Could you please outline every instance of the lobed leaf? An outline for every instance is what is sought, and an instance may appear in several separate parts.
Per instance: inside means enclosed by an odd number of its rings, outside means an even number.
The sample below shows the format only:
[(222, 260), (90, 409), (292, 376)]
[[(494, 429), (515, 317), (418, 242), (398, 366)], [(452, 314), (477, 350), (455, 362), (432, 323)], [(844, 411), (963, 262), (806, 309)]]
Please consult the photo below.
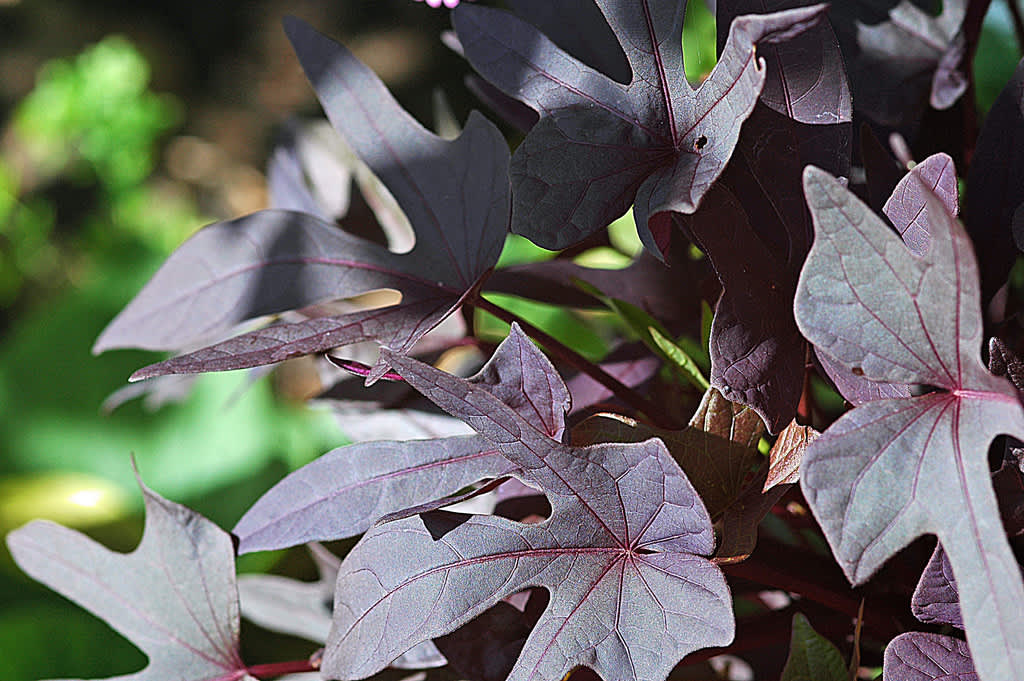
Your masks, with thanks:
[[(452, 312), (496, 262), (508, 228), (509, 202), (506, 143), (494, 126), (477, 114), (472, 114), (461, 136), (450, 143), (424, 129), (396, 103), (379, 79), (347, 50), (296, 19), (288, 19), (285, 28), (333, 126), (390, 191), (415, 230), (416, 246), (403, 255), (342, 231), (312, 215), (286, 211), (266, 211), (205, 228), (175, 252), (139, 294), (98, 338), (94, 351), (131, 346), (159, 349), (177, 349), (194, 339), (228, 329), (239, 321), (385, 288), (399, 290), (402, 302), (382, 308), (276, 324), (140, 370), (133, 379), (172, 373), (190, 373), (250, 367), (365, 340), (375, 340), (403, 352)], [(387, 367), (378, 364), (367, 380), (377, 380)]]
[(454, 24), (467, 58), (478, 72), (505, 93), (524, 102), (541, 115), (515, 154), (512, 166), (514, 231), (545, 247), (559, 249), (574, 244), (610, 223), (633, 205), (639, 227), (668, 219), (669, 212), (693, 212), (732, 154), (742, 124), (754, 106), (764, 82), (765, 63), (755, 55), (755, 45), (786, 40), (818, 22), (823, 5), (772, 14), (745, 16), (733, 22), (723, 55), (706, 81), (696, 91), (686, 82), (681, 47), (684, 4), (678, 0), (596, 0), (620, 45), (633, 76), (627, 85), (617, 81), (564, 51), (536, 28), (508, 12), (477, 6), (462, 6), (454, 12)]
[[(445, 498), (484, 479), (508, 476), (517, 469), (488, 439), (476, 434), (424, 440), (367, 442), (335, 449), (287, 476), (264, 495), (249, 509), (234, 529), (240, 553), (289, 547), (311, 541), (340, 539), (363, 533), (381, 518), (393, 519), (397, 513), (437, 501), (440, 507), (454, 502)], [(570, 406), (569, 391), (546, 359), (537, 353), (523, 336), (517, 336), (504, 343), (474, 378), (460, 379), (490, 395), (507, 409), (533, 419), (548, 437), (561, 440), (565, 427), (564, 418)]]
[[(711, 382), (728, 399), (754, 407), (774, 434), (794, 417), (802, 389), (807, 352), (792, 315), (792, 301), (799, 272), (810, 245), (811, 219), (801, 196), (801, 171), (809, 162), (840, 176), (849, 174), (852, 105), (838, 41), (825, 21), (784, 42), (758, 46), (758, 56), (768, 64), (764, 87), (739, 136), (735, 151), (716, 185), (708, 192), (699, 211), (678, 217), (677, 223), (709, 257), (724, 290), (717, 304), (710, 338)], [(795, 11), (808, 3), (797, 0), (747, 1), (718, 3), (718, 44), (724, 58), (729, 27), (743, 13), (761, 11)], [(647, 240), (660, 244), (667, 236), (654, 232)]]
[[(371, 528), (343, 562), (336, 591), (335, 622), (324, 654), (324, 673), (349, 679), (366, 677), (418, 642), (447, 633), (472, 620), (506, 596), (533, 586), (550, 592), (550, 602), (528, 638), (509, 678), (561, 679), (576, 666), (587, 666), (607, 678), (663, 679), (679, 659), (695, 649), (727, 643), (734, 633), (730, 600), (722, 573), (703, 557), (712, 551), (714, 540), (706, 510), (686, 478), (657, 439), (635, 444), (600, 444), (589, 447), (570, 447), (548, 433), (543, 421), (525, 416), (477, 385), (412, 360), (388, 353), (396, 371), (435, 403), (471, 425), (517, 467), (523, 479), (542, 488), (551, 503), (552, 517), (538, 525), (526, 525), (495, 517), (433, 512)], [(500, 350), (512, 345), (525, 363), (547, 362), (515, 326)], [(540, 415), (550, 412), (549, 398), (539, 391), (532, 402)]]
[(980, 677), (987, 681), (1024, 675), (1024, 628), (1017, 605), (1024, 601), (1024, 585), (1003, 529), (989, 476), (986, 456), (990, 441), (998, 434), (1024, 435), (1024, 412), (1012, 385), (988, 373), (980, 359), (982, 329), (976, 264), (967, 235), (937, 197), (927, 198), (929, 251), (916, 257), (892, 230), (837, 181), (815, 168), (807, 168), (803, 181), (816, 228), (815, 242), (801, 276), (794, 310), (802, 332), (819, 350), (870, 380), (931, 386), (937, 391), (906, 399), (883, 399), (863, 404), (838, 419), (805, 453), (801, 478), (802, 488), (840, 565), (853, 583), (864, 582), (888, 558), (921, 534), (936, 534), (946, 550), (959, 586), (964, 622)]
[(162, 498), (139, 481), (147, 511), (142, 541), (132, 553), (123, 554), (110, 551), (81, 534), (47, 521), (35, 521), (9, 534), (6, 541), (15, 561), (26, 573), (105, 620), (116, 631), (137, 645), (150, 659), (145, 670), (116, 678), (122, 681), (163, 681), (171, 677), (183, 681), (253, 681), (239, 655), (239, 610), (232, 540), (226, 532), (191, 510)]

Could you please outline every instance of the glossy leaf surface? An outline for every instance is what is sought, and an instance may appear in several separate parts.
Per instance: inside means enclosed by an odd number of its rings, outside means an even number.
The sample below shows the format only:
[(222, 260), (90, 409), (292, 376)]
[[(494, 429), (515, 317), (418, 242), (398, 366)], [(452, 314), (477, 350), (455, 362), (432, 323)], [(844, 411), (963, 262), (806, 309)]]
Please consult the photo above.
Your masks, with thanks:
[(867, 580), (889, 557), (921, 534), (936, 534), (948, 553), (959, 585), (965, 626), (981, 678), (991, 681), (1024, 675), (1024, 624), (1018, 615), (1024, 592), (1017, 564), (1004, 533), (985, 457), (991, 440), (1000, 433), (1024, 434), (1024, 412), (1010, 383), (989, 374), (980, 360), (982, 333), (977, 270), (967, 235), (937, 197), (927, 201), (931, 247), (923, 257), (915, 256), (892, 230), (846, 189), (820, 169), (807, 168), (804, 185), (816, 229), (815, 241), (802, 275), (794, 308), (802, 333), (822, 351), (870, 380), (931, 386), (938, 390), (915, 398), (878, 400), (861, 405), (837, 420), (805, 453), (800, 484), (841, 566), (854, 584)]

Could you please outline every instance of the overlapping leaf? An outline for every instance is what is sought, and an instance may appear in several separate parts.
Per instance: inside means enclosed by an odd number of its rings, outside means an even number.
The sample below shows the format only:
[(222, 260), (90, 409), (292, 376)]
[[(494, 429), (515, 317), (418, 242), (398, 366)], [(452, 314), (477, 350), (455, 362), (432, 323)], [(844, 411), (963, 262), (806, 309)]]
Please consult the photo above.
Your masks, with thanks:
[(877, 124), (892, 129), (917, 124), (927, 105), (940, 109), (949, 108), (967, 89), (967, 77), (962, 71), (965, 43), (962, 28), (969, 0), (944, 0), (941, 14), (934, 16), (911, 0), (884, 0), (880, 1), (850, 0), (833, 4), (829, 12), (844, 50), (858, 112)]
[[(792, 301), (799, 272), (811, 240), (810, 218), (800, 190), (802, 168), (810, 162), (837, 175), (848, 175), (852, 113), (849, 88), (839, 46), (826, 21), (785, 42), (758, 47), (758, 54), (769, 65), (760, 97), (740, 133), (736, 150), (718, 181), (695, 214), (678, 217), (678, 223), (708, 255), (723, 286), (711, 331), (711, 382), (727, 399), (749, 405), (760, 413), (773, 433), (793, 419), (803, 384), (806, 350), (792, 317)], [(750, 12), (792, 10), (808, 3), (797, 0), (723, 2), (718, 4), (719, 47), (725, 57), (728, 28), (738, 15)], [(649, 245), (666, 241), (668, 234), (655, 232), (647, 238)]]
[[(359, 535), (381, 518), (447, 497), (479, 481), (509, 475), (517, 469), (486, 437), (475, 434), (424, 440), (367, 442), (338, 448), (287, 476), (254, 504), (234, 528), (241, 553), (287, 547), (318, 540), (332, 540)], [(499, 401), (505, 409), (524, 415), (556, 441), (563, 439), (565, 415), (570, 405), (568, 390), (548, 361), (535, 350), (523, 336), (517, 336), (504, 343), (475, 377), (461, 380)]]
[(973, 665), (969, 648), (965, 642), (948, 636), (927, 633), (909, 632), (894, 639), (886, 648), (884, 658), (883, 679), (895, 681), (976, 681), (980, 678)]
[(629, 84), (620, 83), (567, 53), (530, 24), (509, 13), (484, 7), (464, 6), (454, 11), (454, 24), (468, 60), (489, 82), (538, 111), (541, 117), (516, 152), (512, 167), (514, 204), (513, 230), (548, 248), (565, 248), (607, 225), (634, 204), (637, 225), (667, 220), (671, 212), (692, 213), (724, 168), (736, 144), (741, 125), (753, 109), (764, 82), (766, 66), (754, 47), (787, 39), (818, 22), (824, 9), (821, 5), (780, 13), (740, 17), (734, 22), (720, 60), (706, 81), (696, 91), (685, 81), (681, 43), (685, 3), (678, 0), (599, 0), (595, 1), (619, 41), (633, 75)]
[(1024, 590), (1017, 564), (1004, 533), (990, 479), (986, 455), (990, 441), (998, 434), (1024, 435), (1024, 415), (1015, 388), (987, 372), (980, 358), (982, 331), (976, 263), (967, 235), (937, 197), (927, 202), (929, 251), (916, 257), (893, 231), (843, 186), (818, 168), (807, 168), (804, 183), (815, 226), (815, 241), (802, 274), (795, 304), (797, 321), (806, 338), (847, 368), (871, 380), (932, 386), (936, 391), (908, 399), (883, 399), (860, 405), (833, 424), (804, 454), (801, 485), (840, 565), (853, 583), (863, 582), (889, 557), (921, 534), (936, 534), (946, 550), (959, 586), (963, 618), (979, 676), (986, 681), (1024, 676), (1024, 623), (1019, 616)]
[(166, 500), (140, 483), (146, 506), (145, 532), (139, 545), (131, 554), (114, 553), (83, 535), (47, 521), (36, 521), (9, 534), (6, 541), (16, 562), (28, 574), (105, 620), (111, 627), (137, 645), (149, 657), (149, 664), (141, 671), (117, 678), (123, 681), (164, 681), (171, 678), (183, 681), (253, 681), (239, 655), (239, 610), (232, 540), (226, 532), (191, 510)]
[[(544, 422), (510, 407), (483, 388), (410, 359), (391, 354), (392, 366), (412, 385), (454, 415), (467, 421), (517, 466), (523, 478), (542, 487), (552, 506), (552, 517), (538, 525), (524, 525), (493, 516), (468, 516), (436, 511), (372, 528), (342, 563), (337, 589), (334, 626), (325, 651), (324, 674), (357, 679), (373, 673), (413, 645), (464, 625), (507, 595), (532, 587), (548, 588), (550, 600), (508, 678), (561, 680), (574, 666), (588, 666), (609, 679), (662, 679), (680, 658), (695, 649), (729, 642), (734, 632), (730, 598), (722, 574), (704, 556), (712, 551), (714, 540), (708, 515), (690, 483), (657, 439), (635, 444), (601, 444), (583, 448), (567, 446), (549, 434)], [(515, 326), (501, 349), (511, 346), (524, 362), (546, 361)], [(553, 410), (542, 391), (530, 391), (539, 415)]]
[[(449, 143), (424, 129), (396, 103), (378, 78), (344, 48), (294, 18), (285, 24), (299, 58), (334, 127), (391, 191), (416, 231), (416, 246), (407, 254), (394, 254), (379, 245), (351, 235), (309, 214), (268, 210), (202, 230), (179, 249), (98, 339), (95, 351), (127, 346), (174, 350), (191, 340), (230, 327), (238, 321), (384, 288), (400, 290), (402, 302), (382, 308), (273, 325), (136, 372), (135, 377), (243, 368), (364, 340), (376, 340), (402, 352), (450, 313), (497, 260), (508, 227), (509, 203), (506, 144), (494, 126), (475, 113), (458, 139)], [(369, 380), (377, 378), (385, 369), (378, 365)]]
[[(944, 154), (936, 154), (925, 159), (899, 180), (881, 208), (912, 253), (922, 255), (927, 251), (929, 242), (928, 226), (930, 209), (928, 203), (929, 197), (935, 196), (949, 214), (955, 216), (959, 212), (958, 186), (955, 168), (950, 158)], [(818, 353), (819, 360), (826, 373), (846, 400), (855, 405), (883, 398), (903, 398), (911, 396), (910, 386), (905, 384), (880, 383), (856, 374), (848, 367), (833, 359), (826, 353)]]

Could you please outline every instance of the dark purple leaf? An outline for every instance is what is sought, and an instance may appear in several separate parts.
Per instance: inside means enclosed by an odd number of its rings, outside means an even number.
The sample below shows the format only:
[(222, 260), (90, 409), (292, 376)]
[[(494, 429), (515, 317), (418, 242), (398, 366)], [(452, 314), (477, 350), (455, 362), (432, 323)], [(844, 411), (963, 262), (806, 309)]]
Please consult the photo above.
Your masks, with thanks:
[(946, 636), (935, 634), (912, 632), (897, 636), (887, 647), (884, 656), (883, 678), (890, 681), (978, 681), (979, 677), (972, 662), (970, 650), (965, 642)]
[(977, 665), (986, 679), (1024, 678), (1024, 621), (1018, 616), (1024, 585), (1003, 529), (989, 476), (986, 451), (996, 434), (1024, 435), (1024, 411), (1011, 384), (988, 373), (980, 359), (982, 328), (976, 266), (968, 237), (937, 196), (927, 203), (931, 249), (922, 257), (914, 256), (896, 234), (840, 183), (817, 168), (805, 170), (805, 191), (815, 221), (816, 238), (801, 277), (795, 307), (798, 324), (809, 341), (852, 371), (874, 381), (931, 386), (937, 390), (914, 398), (874, 400), (854, 409), (835, 422), (805, 453), (801, 475), (802, 489), (841, 567), (853, 583), (863, 583), (894, 553), (922, 534), (936, 534), (947, 552), (959, 585), (964, 621)]
[(940, 545), (936, 547), (919, 581), (912, 598), (911, 606), (913, 614), (922, 622), (948, 624), (963, 630), (964, 626), (959, 603), (959, 595), (949, 558)]
[[(281, 548), (319, 540), (334, 540), (363, 533), (380, 519), (440, 499), (439, 507), (459, 500), (446, 498), (483, 479), (504, 477), (517, 469), (487, 439), (475, 434), (427, 440), (369, 442), (337, 448), (286, 477), (256, 502), (234, 528), (240, 553)], [(475, 377), (460, 380), (492, 396), (506, 408), (526, 416), (549, 437), (561, 441), (565, 428), (564, 417), (570, 406), (569, 391), (546, 359), (521, 335), (505, 342)]]
[(765, 428), (759, 417), (747, 407), (729, 402), (714, 388), (707, 391), (687, 428), (680, 431), (670, 431), (645, 425), (615, 414), (600, 414), (593, 416), (574, 428), (572, 434), (573, 445), (584, 446), (605, 442), (642, 442), (653, 437), (659, 438), (693, 484), (712, 518), (719, 517), (739, 495), (749, 474), (763, 458), (756, 448)]
[(285, 27), (334, 127), (391, 191), (416, 231), (416, 246), (407, 254), (394, 254), (383, 247), (345, 233), (313, 216), (285, 211), (264, 211), (235, 221), (208, 226), (179, 249), (96, 342), (95, 351), (124, 346), (174, 349), (191, 339), (228, 328), (238, 321), (384, 288), (400, 290), (402, 302), (387, 307), (274, 325), (135, 372), (135, 379), (170, 373), (189, 373), (250, 367), (365, 340), (375, 340), (403, 353), (452, 311), (496, 261), (507, 231), (509, 203), (506, 143), (492, 124), (472, 114), (461, 137), (450, 143), (425, 130), (397, 104), (377, 77), (344, 48), (294, 18)]
[(627, 267), (620, 269), (605, 269), (586, 267), (564, 259), (557, 259), (508, 267), (497, 270), (489, 277), (485, 285), (486, 291), (496, 291), (564, 306), (586, 308), (603, 308), (606, 304), (576, 284), (577, 280), (583, 282), (617, 299), (634, 305), (666, 325), (700, 318), (701, 282), (708, 270), (705, 261), (692, 259), (685, 255), (669, 257), (670, 267), (644, 251)]
[(854, 103), (859, 113), (875, 123), (890, 129), (917, 124), (928, 105), (940, 109), (949, 108), (967, 88), (967, 77), (960, 69), (964, 51), (962, 26), (966, 13), (967, 0), (945, 0), (941, 14), (935, 17), (909, 0), (874, 2), (850, 0), (832, 4), (830, 15), (842, 45), (849, 71)]
[[(770, 430), (775, 433), (794, 417), (803, 385), (806, 349), (792, 316), (792, 301), (799, 272), (810, 243), (810, 218), (800, 192), (801, 171), (810, 162), (841, 176), (848, 173), (851, 111), (850, 94), (838, 44), (828, 23), (821, 23), (783, 43), (758, 46), (758, 54), (768, 65), (764, 88), (739, 137), (737, 148), (718, 183), (706, 196), (699, 211), (678, 218), (679, 223), (709, 257), (723, 286), (711, 332), (711, 383), (730, 400), (751, 406), (764, 418)], [(748, 12), (788, 10), (806, 3), (795, 0), (745, 1), (718, 4), (719, 45), (724, 55), (728, 28), (737, 15)], [(665, 236), (655, 233), (648, 243), (662, 242)]]
[(1024, 185), (1020, 180), (1024, 172), (1024, 61), (1021, 61), (1011, 79), (989, 110), (977, 142), (967, 177), (969, 196), (965, 212), (965, 222), (977, 250), (980, 264), (982, 284), (982, 300), (987, 303), (1006, 280), (1018, 254), (1013, 249), (1014, 240), (1019, 250), (1024, 250), (1024, 232), (1014, 222), (1014, 214), (1024, 202)]
[(571, 245), (609, 224), (634, 204), (638, 226), (667, 218), (667, 212), (693, 212), (729, 159), (743, 121), (753, 108), (765, 80), (764, 62), (755, 55), (755, 45), (786, 40), (819, 21), (823, 5), (783, 13), (743, 17), (732, 24), (730, 38), (715, 70), (696, 91), (685, 81), (681, 44), (684, 3), (677, 0), (597, 0), (597, 4), (618, 39), (633, 75), (627, 86), (576, 59), (528, 23), (507, 12), (476, 6), (461, 7), (454, 12), (455, 26), (469, 62), (489, 81), (542, 114), (516, 152), (513, 162), (513, 230), (543, 246), (558, 249)]
[[(922, 622), (948, 624), (964, 629), (959, 602), (959, 592), (949, 559), (940, 544), (933, 553), (916, 587), (911, 604), (914, 615)], [(991, 477), (996, 494), (1003, 526), (1010, 536), (1024, 535), (1024, 485), (1019, 468), (1012, 456), (1007, 456), (1002, 465)]]
[(217, 526), (191, 510), (160, 497), (140, 482), (147, 512), (142, 540), (133, 553), (123, 554), (110, 551), (81, 534), (47, 521), (35, 521), (9, 534), (6, 541), (16, 562), (29, 575), (105, 620), (116, 631), (137, 645), (149, 658), (149, 665), (140, 672), (116, 678), (120, 681), (253, 681), (239, 655), (239, 610), (232, 538)]
[[(584, 448), (567, 446), (549, 436), (545, 425), (512, 409), (479, 386), (410, 359), (391, 354), (392, 365), (411, 384), (454, 415), (467, 421), (519, 468), (524, 479), (541, 487), (551, 502), (552, 517), (538, 525), (527, 525), (492, 516), (432, 515), (404, 519), (371, 529), (343, 562), (337, 588), (334, 626), (324, 654), (324, 674), (348, 678), (369, 675), (420, 641), (447, 633), (477, 617), (503, 598), (533, 585), (548, 589), (551, 599), (508, 677), (560, 680), (576, 666), (587, 666), (608, 679), (663, 679), (679, 659), (695, 649), (728, 643), (734, 632), (730, 598), (721, 572), (705, 559), (715, 545), (710, 521), (698, 496), (660, 442), (652, 439), (639, 444), (601, 444)], [(514, 325), (509, 340), (528, 364), (546, 361)], [(536, 392), (538, 412), (545, 414), (553, 409)]]

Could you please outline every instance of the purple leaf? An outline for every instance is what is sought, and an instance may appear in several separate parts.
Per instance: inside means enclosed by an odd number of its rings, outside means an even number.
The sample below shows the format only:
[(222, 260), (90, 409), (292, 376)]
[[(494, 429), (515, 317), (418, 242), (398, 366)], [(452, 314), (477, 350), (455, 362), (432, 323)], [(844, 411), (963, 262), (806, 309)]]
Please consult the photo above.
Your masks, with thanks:
[(962, 641), (943, 635), (913, 632), (897, 636), (886, 648), (884, 658), (883, 676), (886, 680), (899, 681), (978, 681), (979, 677), (975, 670), (967, 644)]
[(163, 499), (140, 482), (146, 509), (145, 529), (139, 546), (130, 554), (114, 553), (81, 534), (47, 521), (35, 521), (9, 534), (6, 541), (16, 562), (26, 573), (105, 620), (115, 630), (137, 645), (150, 659), (145, 670), (116, 678), (120, 681), (163, 681), (170, 678), (183, 681), (253, 681), (239, 655), (239, 611), (232, 538), (211, 522), (187, 508)]
[(264, 211), (241, 219), (207, 227), (183, 245), (99, 338), (95, 351), (126, 346), (173, 349), (193, 338), (223, 330), (242, 320), (389, 287), (402, 292), (401, 302), (387, 307), (274, 325), (135, 372), (135, 379), (170, 373), (189, 373), (250, 367), (365, 340), (374, 340), (406, 353), (420, 337), (450, 314), (495, 263), (507, 232), (509, 204), (506, 143), (494, 126), (478, 115), (471, 115), (462, 136), (448, 143), (424, 129), (396, 103), (378, 78), (347, 50), (294, 18), (285, 27), (333, 125), (392, 193), (416, 231), (416, 245), (410, 253), (394, 254), (381, 246), (343, 232), (311, 215), (282, 211)]
[[(729, 643), (734, 629), (731, 601), (722, 573), (704, 557), (713, 549), (714, 537), (707, 513), (691, 485), (659, 441), (572, 448), (549, 436), (545, 425), (512, 409), (483, 388), (410, 359), (391, 354), (392, 365), (411, 384), (454, 415), (467, 421), (519, 468), (524, 479), (541, 487), (551, 502), (552, 517), (538, 525), (527, 525), (492, 516), (424, 515), (372, 528), (343, 562), (338, 582), (334, 626), (325, 651), (323, 673), (349, 679), (369, 675), (415, 644), (457, 629), (507, 596), (530, 587), (545, 587), (551, 598), (508, 677), (559, 680), (576, 666), (587, 666), (608, 679), (661, 679), (685, 654), (701, 648)], [(546, 361), (514, 325), (509, 340), (529, 364)], [(543, 414), (552, 410), (537, 393), (536, 409)]]
[(689, 321), (700, 317), (701, 281), (708, 270), (705, 261), (692, 259), (687, 256), (669, 258), (670, 268), (649, 253), (642, 252), (629, 266), (621, 269), (601, 269), (582, 266), (564, 259), (557, 259), (508, 267), (497, 270), (488, 278), (484, 288), (488, 291), (496, 291), (564, 306), (587, 308), (604, 308), (605, 304), (582, 289), (575, 281), (581, 281), (622, 301), (635, 305), (662, 323), (669, 324), (679, 321)]
[[(927, 105), (940, 109), (949, 108), (967, 89), (967, 77), (960, 69), (964, 48), (962, 26), (966, 13), (967, 0), (945, 0), (941, 14), (933, 16), (909, 0), (888, 2), (851, 2), (833, 3), (830, 13), (845, 54), (857, 110), (871, 121), (890, 129), (917, 124)], [(889, 8), (879, 13), (880, 4)]]
[(1014, 224), (1014, 214), (1024, 202), (1024, 187), (1020, 181), (1024, 168), (1024, 61), (1021, 61), (1011, 79), (994, 103), (987, 115), (976, 145), (967, 177), (970, 198), (966, 206), (965, 221), (978, 251), (982, 284), (982, 301), (987, 302), (1006, 281), (1012, 266), (1019, 254), (1013, 250), (1013, 240), (1019, 250), (1024, 243), (1024, 232)]
[(801, 277), (795, 307), (797, 321), (806, 338), (846, 367), (870, 380), (931, 386), (937, 391), (907, 399), (882, 399), (859, 406), (836, 421), (805, 453), (800, 484), (839, 564), (853, 583), (862, 583), (891, 556), (921, 534), (936, 534), (948, 553), (960, 590), (964, 624), (981, 676), (986, 679), (1024, 678), (1024, 626), (1018, 610), (1024, 599), (1024, 585), (1003, 529), (989, 476), (986, 454), (991, 440), (998, 434), (1024, 435), (1024, 411), (1010, 383), (987, 372), (980, 358), (982, 331), (976, 266), (968, 237), (937, 196), (927, 203), (931, 248), (925, 256), (915, 257), (895, 233), (840, 183), (814, 167), (805, 170), (805, 191), (814, 218), (816, 238)]
[(632, 72), (632, 80), (625, 86), (567, 53), (535, 28), (508, 12), (481, 7), (459, 7), (453, 21), (468, 59), (487, 80), (540, 113), (540, 119), (517, 150), (513, 162), (513, 230), (548, 248), (559, 249), (577, 242), (607, 225), (634, 204), (637, 225), (666, 220), (668, 212), (693, 212), (730, 157), (743, 122), (753, 108), (764, 82), (765, 65), (755, 54), (755, 46), (788, 39), (816, 23), (824, 10), (822, 5), (774, 14), (742, 17), (733, 23), (723, 55), (706, 81), (695, 91), (685, 80), (681, 44), (684, 4), (678, 0), (597, 0), (597, 4), (620, 43)]
[[(310, 543), (308, 547), (319, 573), (319, 579), (314, 582), (305, 582), (275, 575), (251, 574), (243, 575), (238, 578), (241, 612), (245, 618), (268, 630), (300, 637), (322, 644), (326, 641), (332, 622), (332, 605), (340, 559), (320, 544)], [(415, 647), (393, 663), (392, 667), (404, 669), (418, 669), (436, 667), (446, 664), (446, 660), (431, 642), (427, 641)]]
[(912, 598), (911, 606), (913, 614), (922, 622), (948, 624), (963, 630), (964, 626), (959, 603), (959, 594), (949, 557), (939, 544), (935, 549), (919, 581)]
[[(883, 210), (912, 253), (922, 255), (927, 251), (929, 240), (928, 227), (930, 223), (928, 197), (935, 196), (941, 201), (943, 209), (954, 216), (958, 213), (958, 190), (956, 174), (952, 160), (946, 154), (936, 154), (927, 158), (915, 167), (898, 182), (883, 206)], [(823, 352), (817, 352), (818, 358), (826, 373), (846, 400), (856, 406), (872, 400), (891, 398), (906, 398), (911, 396), (911, 386), (904, 384), (880, 383), (855, 374), (850, 369)]]
[[(810, 217), (801, 196), (801, 170), (810, 162), (838, 175), (848, 174), (851, 112), (850, 94), (838, 43), (826, 21), (783, 43), (758, 46), (758, 55), (769, 65), (758, 103), (744, 125), (736, 149), (717, 185), (707, 194), (699, 211), (677, 218), (680, 225), (708, 255), (723, 286), (711, 331), (711, 382), (727, 399), (749, 405), (760, 413), (773, 433), (793, 419), (803, 386), (806, 350), (792, 315), (792, 302), (799, 271), (810, 244)], [(728, 28), (738, 13), (787, 10), (803, 4), (799, 0), (745, 1), (718, 4), (719, 45), (725, 55)], [(664, 237), (655, 233), (647, 243), (660, 242)]]
[[(507, 476), (517, 469), (488, 439), (475, 434), (428, 440), (369, 442), (335, 449), (287, 476), (254, 504), (235, 527), (240, 553), (289, 547), (311, 541), (340, 539), (363, 533), (381, 518), (439, 500), (448, 505), (447, 497), (483, 479)], [(564, 418), (571, 405), (568, 390), (548, 361), (520, 334), (504, 342), (478, 374), (469, 379), (459, 379), (498, 400), (506, 410), (513, 410), (540, 427), (547, 437), (562, 440), (565, 428)]]
[(573, 445), (584, 446), (609, 441), (638, 443), (654, 437), (659, 438), (693, 484), (712, 518), (720, 516), (739, 496), (750, 473), (763, 458), (756, 449), (765, 428), (759, 417), (747, 407), (729, 402), (714, 388), (707, 390), (687, 428), (680, 431), (670, 431), (653, 427), (613, 414), (597, 414), (573, 428)]
[[(959, 592), (948, 555), (939, 544), (934, 551), (916, 587), (911, 603), (912, 612), (921, 622), (948, 624), (964, 629), (959, 600)], [(1003, 526), (1010, 536), (1024, 535), (1024, 481), (1018, 466), (1011, 456), (1007, 456), (999, 470), (992, 474), (993, 486), (996, 492)]]

